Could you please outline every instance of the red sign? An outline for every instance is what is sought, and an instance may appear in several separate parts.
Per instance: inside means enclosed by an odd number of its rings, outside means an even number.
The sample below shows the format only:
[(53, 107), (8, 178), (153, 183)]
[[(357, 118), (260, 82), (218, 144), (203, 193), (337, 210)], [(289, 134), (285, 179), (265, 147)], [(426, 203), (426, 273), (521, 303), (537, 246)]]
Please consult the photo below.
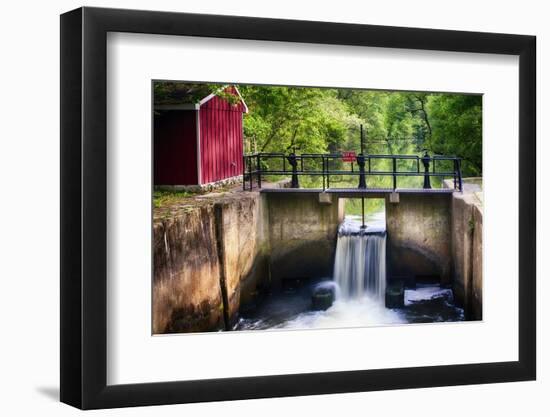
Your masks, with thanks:
[(341, 152), (342, 156), (342, 160), (345, 162), (354, 162), (356, 159), (356, 155), (355, 151), (343, 151)]

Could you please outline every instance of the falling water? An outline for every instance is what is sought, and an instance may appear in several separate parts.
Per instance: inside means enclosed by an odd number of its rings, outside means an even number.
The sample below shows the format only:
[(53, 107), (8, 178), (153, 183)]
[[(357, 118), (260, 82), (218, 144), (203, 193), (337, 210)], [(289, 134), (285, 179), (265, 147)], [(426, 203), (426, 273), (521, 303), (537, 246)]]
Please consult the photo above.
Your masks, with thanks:
[(343, 299), (356, 299), (368, 295), (380, 301), (384, 300), (386, 281), (386, 233), (383, 226), (372, 226), (362, 229), (360, 222), (347, 218), (339, 228), (334, 267), (334, 279), (340, 290), (340, 294)]

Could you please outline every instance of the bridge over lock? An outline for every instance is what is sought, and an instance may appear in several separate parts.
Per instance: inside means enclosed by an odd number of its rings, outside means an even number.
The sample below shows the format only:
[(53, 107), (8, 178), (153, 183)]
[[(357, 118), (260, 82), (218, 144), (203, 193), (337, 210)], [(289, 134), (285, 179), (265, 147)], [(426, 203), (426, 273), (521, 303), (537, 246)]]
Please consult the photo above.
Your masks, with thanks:
[[(380, 198), (385, 199), (388, 278), (411, 280), (434, 279), (445, 285), (452, 285), (454, 268), (452, 251), (453, 229), (453, 194), (462, 195), (463, 183), (460, 158), (451, 156), (410, 155), (334, 154), (257, 153), (244, 156), (243, 190), (258, 191), (267, 204), (273, 261), (282, 260), (273, 269), (280, 277), (299, 276), (305, 271), (318, 270), (320, 275), (331, 273), (337, 230), (344, 217), (344, 201), (350, 198), (360, 198), (363, 203), (365, 198)], [(273, 181), (286, 179), (287, 183), (280, 187), (273, 187)], [(297, 268), (288, 265), (302, 265)]]
[[(350, 152), (331, 154), (259, 153), (244, 155), (243, 190), (259, 189), (263, 192), (321, 192), (360, 197), (372, 194), (383, 195), (390, 193), (450, 193), (462, 190), (461, 158), (450, 156), (430, 155), (426, 152), (423, 156), (409, 155), (355, 154)], [(289, 186), (282, 189), (262, 188), (263, 180), (272, 177), (291, 177)], [(452, 178), (453, 188), (441, 187), (443, 183), (441, 179)], [(424, 179), (422, 185), (411, 185), (409, 180), (416, 177)], [(304, 176), (310, 180), (305, 187), (300, 181)], [(432, 186), (432, 179), (440, 180), (438, 186)], [(405, 186), (401, 185), (400, 180), (405, 178)], [(370, 179), (375, 179), (372, 185)]]

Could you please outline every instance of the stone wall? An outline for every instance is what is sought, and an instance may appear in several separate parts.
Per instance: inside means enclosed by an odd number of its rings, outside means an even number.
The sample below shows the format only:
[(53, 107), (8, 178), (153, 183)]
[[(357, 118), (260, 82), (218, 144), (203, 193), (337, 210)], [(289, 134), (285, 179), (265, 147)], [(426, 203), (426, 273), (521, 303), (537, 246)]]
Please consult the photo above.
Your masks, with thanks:
[(438, 279), (442, 285), (451, 283), (451, 194), (415, 194), (399, 193), (399, 202), (392, 203), (389, 196), (386, 197), (386, 216), (388, 240), (388, 265), (389, 279), (396, 278), (409, 280)]
[(332, 277), (334, 257), (338, 227), (344, 216), (344, 200), (335, 198), (328, 194), (310, 193), (277, 193), (271, 194), (267, 193), (268, 221), (268, 228), (270, 252), (270, 268), (272, 284), (275, 288), (281, 285), (282, 280), (289, 279), (296, 279), (328, 277)]
[(218, 227), (218, 240), (221, 254), (220, 259), (222, 279), (222, 291), (225, 287), (227, 298), (227, 319), (231, 328), (235, 322), (241, 305), (253, 300), (260, 288), (269, 286), (268, 255), (268, 245), (265, 227), (265, 210), (264, 197), (255, 192), (253, 198), (242, 198), (228, 199), (216, 204), (216, 223)]
[(452, 203), (452, 254), (454, 269), (453, 289), (457, 302), (465, 308), (466, 319), (477, 320), (482, 319), (482, 248), (483, 222), (483, 213), (481, 205), (475, 194), (465, 193), (454, 193)]
[(153, 333), (192, 331), (203, 329), (220, 329), (224, 327), (222, 297), (219, 278), (220, 272), (216, 242), (216, 232), (214, 220), (214, 205), (188, 208), (183, 213), (154, 222), (153, 238)]
[[(344, 216), (344, 198), (313, 192), (282, 193), (230, 192), (208, 194), (164, 211), (155, 211), (154, 236), (153, 333), (204, 331), (232, 328), (241, 308), (249, 303), (253, 305), (263, 291), (280, 287), (284, 280), (332, 277), (338, 227)], [(420, 195), (400, 193), (398, 203), (386, 198), (386, 215), (388, 239), (388, 278), (437, 279), (444, 285), (452, 283), (458, 302), (464, 305), (468, 318), (481, 318), (482, 278), (482, 209), (471, 200), (476, 197), (465, 193)]]
[(160, 214), (154, 219), (153, 266), (153, 333), (217, 330), (231, 327), (235, 321), (240, 303), (254, 296), (262, 280), (268, 279), (266, 255), (266, 240), (264, 228), (262, 200), (258, 193), (212, 195), (212, 198), (197, 199), (190, 204), (179, 207), (168, 213)]

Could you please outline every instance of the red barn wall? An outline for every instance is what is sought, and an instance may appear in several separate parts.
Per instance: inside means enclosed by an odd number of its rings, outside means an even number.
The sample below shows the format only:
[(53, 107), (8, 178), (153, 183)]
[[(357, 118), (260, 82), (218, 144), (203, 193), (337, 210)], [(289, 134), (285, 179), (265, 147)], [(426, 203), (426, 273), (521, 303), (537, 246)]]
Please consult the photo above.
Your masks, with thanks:
[(233, 105), (218, 97), (214, 97), (202, 105), (199, 112), (200, 118), (200, 135), (201, 183), (204, 184), (236, 176), (242, 174), (243, 164), (243, 136), (242, 115), (245, 109), (242, 103)]
[(198, 185), (196, 146), (197, 142), (196, 131), (196, 111), (190, 110), (168, 110), (154, 116), (154, 185)]

